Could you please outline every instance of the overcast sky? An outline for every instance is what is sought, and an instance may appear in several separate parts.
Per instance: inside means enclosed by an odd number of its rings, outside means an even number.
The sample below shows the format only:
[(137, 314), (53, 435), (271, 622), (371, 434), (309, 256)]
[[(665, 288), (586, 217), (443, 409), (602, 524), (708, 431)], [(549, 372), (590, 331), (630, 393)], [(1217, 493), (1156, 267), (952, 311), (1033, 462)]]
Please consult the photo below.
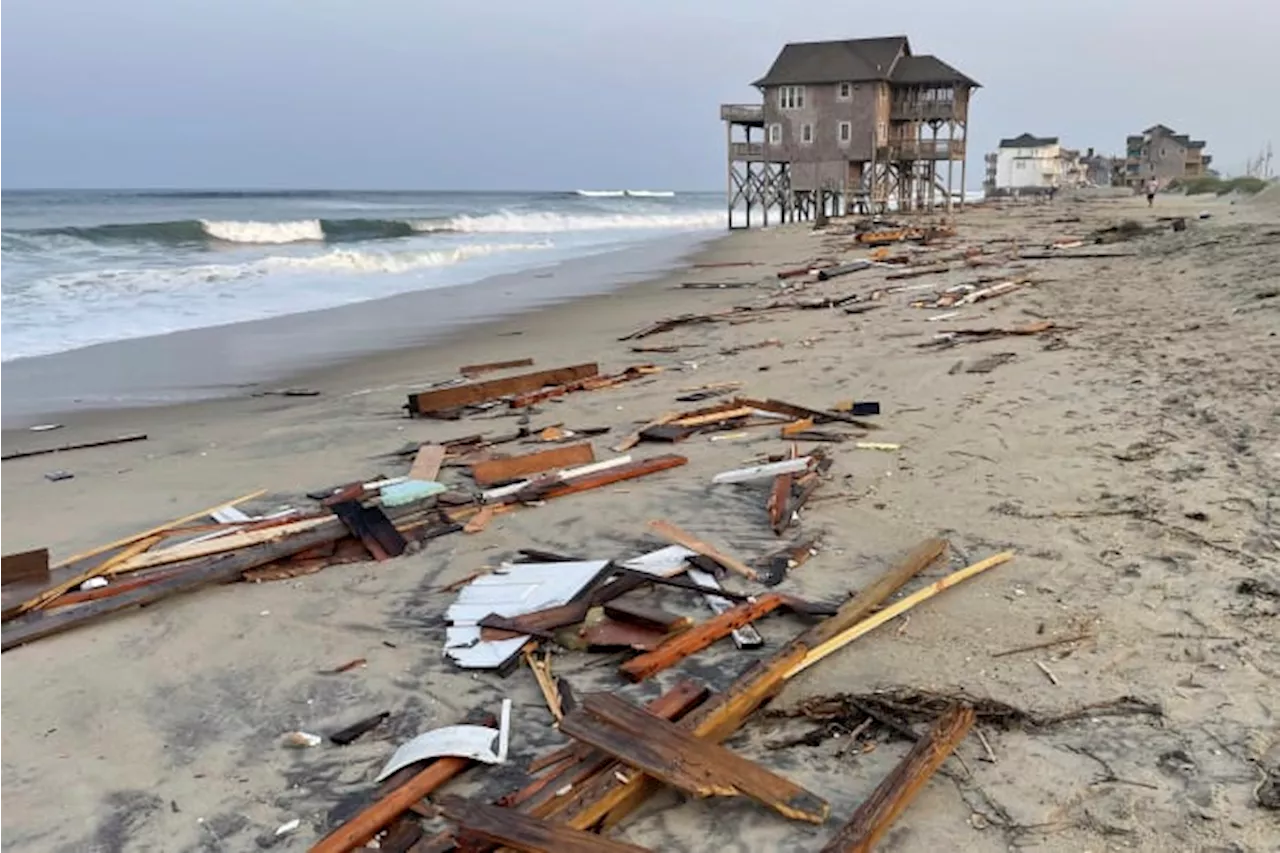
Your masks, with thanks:
[(1270, 139), (1280, 144), (1280, 3), (1275, 0), (1010, 2), (916, 1), (877, 7), (845, 0), (471, 0), (7, 0), (2, 4), (3, 174), (4, 187), (284, 187), (526, 189), (633, 187), (719, 189), (724, 183), (723, 133), (717, 105), (759, 97), (747, 84), (765, 71), (783, 42), (907, 34), (916, 53), (935, 53), (983, 84), (972, 103), (969, 185), (981, 184), (981, 152), (1022, 131), (1059, 136), (1067, 146), (1121, 153), (1125, 136), (1158, 122), (1207, 141), (1216, 167), (1230, 174)]

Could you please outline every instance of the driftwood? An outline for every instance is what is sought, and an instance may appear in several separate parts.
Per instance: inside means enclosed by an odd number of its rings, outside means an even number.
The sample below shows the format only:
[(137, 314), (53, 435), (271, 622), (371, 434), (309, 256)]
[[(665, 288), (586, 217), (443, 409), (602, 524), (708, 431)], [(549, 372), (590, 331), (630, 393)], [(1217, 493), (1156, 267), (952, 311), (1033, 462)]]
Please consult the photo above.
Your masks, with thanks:
[(100, 440), (60, 445), (55, 447), (24, 451), (15, 451), (0, 456), (0, 461), (38, 456), (82, 449), (86, 449), (147, 440), (148, 436), (144, 433), (137, 433)]
[(510, 458), (492, 459), (476, 463), (471, 467), (472, 475), (477, 485), (484, 487), (551, 470), (587, 464), (595, 461), (595, 455), (590, 441)]
[(937, 770), (968, 733), (974, 722), (973, 710), (963, 706), (955, 706), (944, 712), (928, 735), (917, 742), (906, 756), (858, 808), (850, 820), (823, 849), (822, 853), (869, 853)]

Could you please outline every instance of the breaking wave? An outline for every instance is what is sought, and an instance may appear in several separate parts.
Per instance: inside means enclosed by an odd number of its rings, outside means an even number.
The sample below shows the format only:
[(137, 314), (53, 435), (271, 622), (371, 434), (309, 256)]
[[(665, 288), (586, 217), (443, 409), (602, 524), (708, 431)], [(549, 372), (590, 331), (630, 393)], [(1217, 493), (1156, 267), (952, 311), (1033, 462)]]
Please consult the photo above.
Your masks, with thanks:
[(496, 253), (545, 249), (551, 246), (547, 243), (483, 244), (458, 247), (454, 249), (418, 252), (372, 252), (338, 248), (313, 256), (271, 256), (240, 264), (204, 264), (181, 267), (156, 267), (100, 270), (53, 275), (33, 284), (32, 290), (47, 296), (87, 290), (135, 294), (169, 292), (203, 284), (239, 281), (274, 274), (296, 272), (331, 273), (374, 273), (399, 274), (427, 268), (447, 266)]
[(462, 215), (437, 219), (310, 219), (275, 221), (245, 220), (185, 220), (143, 223), (122, 223), (4, 232), (7, 240), (35, 237), (71, 237), (99, 244), (141, 242), (177, 246), (194, 246), (217, 243), (271, 245), (313, 242), (337, 243), (395, 239), (430, 233), (550, 233), (611, 230), (686, 230), (710, 228), (723, 224), (723, 213), (707, 211), (679, 213), (592, 213), (522, 212), (504, 210), (492, 214)]

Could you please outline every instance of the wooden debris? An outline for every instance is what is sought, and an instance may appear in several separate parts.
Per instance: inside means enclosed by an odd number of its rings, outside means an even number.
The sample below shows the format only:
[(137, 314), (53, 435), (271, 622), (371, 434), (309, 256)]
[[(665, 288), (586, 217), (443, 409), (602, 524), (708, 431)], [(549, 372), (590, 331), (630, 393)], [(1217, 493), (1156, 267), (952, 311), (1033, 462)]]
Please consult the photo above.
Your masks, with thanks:
[(610, 485), (614, 483), (641, 477), (683, 465), (688, 461), (686, 457), (673, 454), (666, 454), (632, 462), (595, 473), (562, 480), (544, 485), (534, 484), (516, 495), (520, 501), (548, 500)]
[(465, 829), (468, 835), (518, 850), (533, 853), (650, 853), (644, 848), (613, 840), (600, 835), (545, 821), (509, 808), (503, 808), (450, 795), (437, 798), (437, 804), (442, 815)]
[(382, 561), (403, 554), (407, 542), (379, 506), (364, 506), (356, 501), (342, 501), (333, 504), (330, 508), (352, 534), (362, 541), (376, 560)]
[(530, 358), (519, 359), (463, 366), (459, 368), (459, 373), (468, 378), (485, 373), (522, 367), (534, 366), (534, 359)]
[(333, 675), (344, 673), (356, 668), (365, 666), (368, 661), (364, 658), (356, 658), (331, 669), (323, 671), (322, 674)]
[[(759, 410), (779, 414), (798, 419), (812, 419), (816, 424), (834, 421), (841, 421), (867, 429), (878, 429), (879, 426), (862, 420), (849, 413), (838, 411), (826, 411), (813, 409), (773, 399), (763, 400), (739, 397), (734, 401), (737, 405), (746, 406)], [(855, 405), (870, 413), (870, 407), (875, 407), (875, 413), (879, 413), (879, 403), (866, 402)]]
[(49, 578), (49, 554), (47, 548), (43, 548), (5, 555), (0, 563), (0, 584), (5, 585), (13, 583), (47, 582)]
[(147, 440), (148, 436), (144, 433), (135, 433), (106, 439), (60, 445), (55, 447), (6, 453), (0, 456), (0, 461), (38, 456), (82, 449), (86, 449)]
[(512, 617), (505, 617), (494, 614), (488, 615), (479, 620), (478, 624), (482, 627), (511, 632), (515, 636), (524, 635), (547, 636), (556, 629), (579, 623), (586, 617), (589, 606), (587, 600), (580, 600)]
[(938, 264), (936, 265), (920, 267), (900, 272), (892, 273), (885, 276), (885, 280), (900, 280), (911, 279), (926, 276), (946, 273), (950, 271), (950, 266), (946, 264)]
[(407, 476), (412, 480), (427, 481), (436, 481), (447, 450), (443, 445), (423, 444), (419, 448)]
[(644, 652), (648, 652), (658, 648), (669, 636), (663, 631), (647, 626), (606, 617), (603, 617), (581, 629), (579, 636), (589, 647), (605, 649), (616, 648), (626, 648)]
[(384, 711), (361, 720), (356, 723), (330, 735), (329, 739), (332, 743), (342, 746), (348, 745), (378, 726), (390, 716), (390, 711)]
[(673, 412), (667, 412), (624, 438), (610, 449), (619, 453), (629, 450), (641, 441), (644, 432), (649, 429), (669, 423), (679, 417), (679, 413)]
[[(723, 595), (718, 593), (720, 586), (714, 575), (695, 568), (690, 568), (687, 573), (690, 580), (708, 591), (702, 593), (704, 600), (713, 613), (720, 615), (733, 608), (733, 602)], [(745, 624), (731, 632), (731, 637), (736, 647), (740, 649), (760, 648), (764, 643), (763, 638), (752, 624)]]
[(595, 462), (595, 454), (590, 442), (583, 442), (515, 457), (488, 460), (472, 465), (471, 472), (476, 484), (486, 487), (547, 471)]
[(649, 527), (657, 536), (671, 543), (681, 545), (712, 560), (717, 563), (752, 580), (758, 579), (756, 571), (736, 558), (725, 554), (673, 524), (664, 520), (654, 520), (649, 522)]
[(540, 390), (549, 386), (556, 386), (599, 374), (597, 363), (588, 363), (536, 372), (409, 395), (407, 407), (411, 415), (430, 415), (453, 410), (506, 397)]
[(751, 623), (784, 605), (786, 599), (775, 593), (765, 593), (755, 600), (740, 604), (686, 631), (671, 637), (655, 650), (632, 659), (621, 666), (620, 671), (632, 681), (642, 681), (674, 665), (685, 658), (709, 646), (738, 628)]
[(708, 315), (695, 315), (689, 314), (656, 322), (619, 338), (620, 341), (636, 340), (675, 329), (685, 325), (691, 325), (716, 322), (719, 318)]
[(468, 520), (463, 527), (463, 531), (468, 534), (475, 534), (483, 531), (493, 519), (499, 507), (492, 505), (487, 505), (480, 508), (479, 511)]
[[(779, 472), (774, 479), (766, 505), (771, 527), (775, 534), (780, 535), (790, 523), (794, 516), (791, 510), (791, 494), (796, 471), (788, 469)], [(800, 462), (797, 449), (793, 443), (791, 453), (791, 461)], [(805, 457), (807, 468), (811, 458)]]
[(822, 642), (806, 650), (803, 660), (789, 670), (786, 677), (791, 678), (859, 637), (896, 618), (922, 602), (969, 578), (1012, 559), (1014, 551), (1005, 551), (949, 574), (911, 595), (881, 610), (874, 615), (842, 631), (827, 638)]
[(859, 260), (848, 263), (819, 270), (816, 275), (819, 281), (826, 281), (834, 278), (872, 268), (872, 262), (864, 260)]
[(406, 781), (335, 829), (310, 848), (309, 853), (348, 853), (362, 846), (424, 797), (467, 769), (472, 763), (468, 758), (443, 757), (434, 760)]
[(830, 809), (824, 800), (770, 771), (684, 729), (612, 695), (592, 694), (583, 698), (582, 708), (565, 717), (561, 724), (561, 730), (678, 789), (699, 797), (745, 795), (791, 819), (820, 823), (826, 819)]
[(672, 614), (658, 607), (639, 602), (622, 599), (604, 604), (604, 613), (614, 619), (631, 623), (659, 631), (663, 634), (671, 634), (686, 630), (693, 625), (692, 617)]
[(813, 428), (815, 421), (811, 418), (805, 418), (783, 425), (780, 434), (782, 438), (788, 438), (792, 437), (798, 433), (803, 433)]
[(564, 713), (558, 688), (551, 672), (551, 657), (549, 652), (545, 652), (540, 659), (537, 655), (537, 647), (530, 643), (523, 651), (525, 661), (534, 675), (539, 688), (542, 693), (552, 715), (557, 722), (563, 719)]
[(974, 722), (974, 709), (964, 706), (954, 706), (940, 717), (927, 737), (920, 739), (905, 757), (858, 808), (850, 820), (823, 849), (823, 853), (869, 853), (967, 734)]
[(1094, 634), (1088, 630), (1068, 636), (1013, 648), (991, 654), (991, 658), (997, 658), (1074, 643), (1094, 638)]
[(674, 419), (669, 423), (683, 427), (701, 427), (747, 417), (754, 415), (754, 410), (749, 407), (734, 407), (722, 407), (718, 410), (702, 414), (685, 415)]
[(33, 614), (10, 622), (0, 637), (0, 649), (5, 650), (80, 626), (127, 608), (148, 604), (210, 584), (236, 580), (243, 572), (305, 550), (323, 542), (340, 538), (347, 533), (340, 521), (332, 519), (319, 526), (295, 535), (246, 547), (231, 553), (214, 555), (185, 561), (182, 571), (151, 585), (103, 600), (43, 616)]
[[(945, 540), (931, 539), (920, 544), (879, 579), (841, 607), (835, 615), (805, 632), (769, 658), (753, 666), (739, 676), (724, 692), (716, 694), (679, 724), (682, 728), (700, 738), (717, 743), (729, 736), (757, 709), (781, 690), (792, 667), (805, 657), (806, 651), (864, 619), (905, 583), (941, 556), (947, 547)], [(588, 828), (600, 823), (613, 824), (623, 819), (659, 787), (651, 779), (641, 778), (599, 778), (577, 790), (572, 803), (560, 810), (561, 819), (577, 828)]]

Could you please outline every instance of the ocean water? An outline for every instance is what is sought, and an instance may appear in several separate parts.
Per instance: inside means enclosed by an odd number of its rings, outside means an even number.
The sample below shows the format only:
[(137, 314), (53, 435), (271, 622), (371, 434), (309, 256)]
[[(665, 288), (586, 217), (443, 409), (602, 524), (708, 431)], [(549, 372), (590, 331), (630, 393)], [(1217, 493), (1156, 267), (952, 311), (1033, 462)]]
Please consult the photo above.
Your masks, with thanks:
[[(596, 190), (553, 193), (114, 191), (4, 191), (0, 224), (0, 356), (4, 361), (61, 352), (95, 344), (310, 311), (417, 291), (456, 288), (485, 279), (622, 249), (660, 238), (724, 229), (723, 198), (718, 194)], [(530, 276), (527, 287), (539, 287), (538, 277)]]

